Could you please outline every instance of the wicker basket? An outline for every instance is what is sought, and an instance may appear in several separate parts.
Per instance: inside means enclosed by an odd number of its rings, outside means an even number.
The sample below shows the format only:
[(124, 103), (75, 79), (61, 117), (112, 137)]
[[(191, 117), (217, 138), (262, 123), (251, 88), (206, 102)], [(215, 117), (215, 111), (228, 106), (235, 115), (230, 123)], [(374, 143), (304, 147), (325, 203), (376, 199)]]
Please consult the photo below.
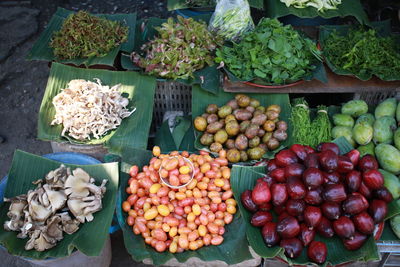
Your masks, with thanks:
[(160, 81), (158, 80), (154, 99), (153, 118), (150, 133), (152, 136), (160, 126), (161, 126), (165, 112), (170, 111), (183, 111), (185, 115), (189, 114), (191, 111), (191, 101), (192, 95), (191, 86), (186, 85), (178, 82)]

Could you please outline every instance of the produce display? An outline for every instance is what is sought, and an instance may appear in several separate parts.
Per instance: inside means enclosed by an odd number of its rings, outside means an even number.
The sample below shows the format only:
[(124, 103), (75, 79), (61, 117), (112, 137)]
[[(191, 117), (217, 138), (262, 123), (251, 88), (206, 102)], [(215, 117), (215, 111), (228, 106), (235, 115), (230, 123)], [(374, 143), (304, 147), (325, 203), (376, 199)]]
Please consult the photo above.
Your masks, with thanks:
[[(199, 155), (173, 151), (169, 155), (161, 154), (159, 147), (153, 147), (153, 156), (148, 166), (144, 166), (141, 173), (137, 165), (130, 168), (130, 177), (126, 191), (129, 195), (126, 201), (122, 202), (122, 210), (128, 214), (126, 221), (136, 235), (142, 234), (146, 244), (151, 245), (158, 252), (168, 251), (172, 253), (178, 253), (188, 250), (196, 250), (204, 246), (219, 245), (224, 241), (225, 225), (230, 224), (236, 211), (236, 205), (230, 185), (230, 172), (225, 150), (220, 150), (218, 158), (212, 158), (207, 152), (201, 151)], [(158, 171), (163, 168), (168, 171), (169, 177), (178, 176), (181, 180), (186, 174), (181, 170), (186, 167), (184, 158), (190, 160), (194, 167), (194, 179), (186, 186), (179, 189), (174, 189), (162, 184)], [(177, 160), (170, 159), (175, 156)]]
[(372, 29), (367, 30), (361, 29), (351, 29), (347, 34), (340, 34), (336, 31), (332, 32), (324, 42), (323, 47), (323, 51), (324, 55), (335, 68), (340, 70), (344, 70), (365, 80), (374, 75), (383, 80), (398, 80), (400, 73), (400, 47), (397, 41), (392, 37), (381, 37), (377, 31)]
[(327, 107), (322, 105), (317, 107), (317, 114), (315, 118), (311, 121), (310, 114), (310, 110), (306, 101), (302, 98), (298, 98), (293, 100), (293, 106), (291, 116), (291, 120), (293, 127), (293, 136), (294, 142), (298, 144), (307, 145), (315, 148), (319, 144), (323, 142), (328, 142), (332, 140), (332, 136), (331, 129), (332, 128), (328, 114), (328, 110)]
[(254, 23), (251, 16), (250, 12), (250, 8), (249, 4), (247, 0), (220, 0), (217, 4), (214, 12), (209, 24), (209, 30), (224, 38), (226, 40), (238, 42), (246, 32), (252, 31), (254, 28)]
[(52, 102), (55, 108), (56, 112), (54, 119), (51, 123), (51, 125), (63, 124), (62, 136), (67, 135), (75, 139), (83, 141), (93, 138), (99, 139), (109, 131), (118, 127), (121, 123), (123, 119), (129, 117), (135, 110), (129, 111), (127, 108), (129, 100), (123, 96), (119, 89), (120, 84), (111, 87), (103, 85), (99, 79), (94, 82), (77, 79), (69, 82), (67, 87), (54, 97)]
[(295, 8), (302, 8), (311, 7), (315, 8), (320, 12), (324, 12), (324, 11), (337, 9), (337, 7), (341, 4), (342, 0), (281, 0), (279, 1), (283, 3), (288, 7), (292, 6)]
[[(296, 258), (301, 254), (303, 249), (307, 249), (308, 258), (315, 263), (321, 264), (326, 261), (328, 253), (326, 244), (315, 240), (316, 235), (329, 238), (335, 235), (341, 238), (344, 247), (348, 250), (357, 250), (364, 244), (369, 235), (373, 234), (376, 224), (382, 223), (388, 211), (388, 204), (393, 198), (391, 192), (384, 186), (384, 177), (378, 169), (378, 163), (374, 157), (368, 154), (360, 159), (358, 151), (354, 149), (344, 155), (339, 155), (339, 147), (333, 143), (322, 143), (314, 150), (307, 146), (296, 144), (276, 154), (275, 158), (269, 161), (267, 167), (268, 173), (263, 177), (258, 179), (252, 190), (246, 190), (241, 193), (241, 202), (246, 209), (254, 213), (251, 219), (251, 225), (259, 227), (265, 244), (270, 247), (278, 245), (284, 248), (285, 255), (290, 258)], [(273, 219), (273, 213), (277, 215), (277, 220)]]
[(233, 44), (233, 47), (227, 46), (217, 49), (216, 56), (216, 62), (224, 65), (237, 78), (244, 81), (256, 80), (264, 83), (278, 85), (285, 84), (301, 80), (311, 75), (317, 64), (321, 59), (321, 54), (316, 45), (313, 41), (303, 36), (289, 25), (284, 26), (276, 19), (263, 18), (259, 22), (254, 31), (245, 34), (241, 42)]
[(44, 251), (56, 246), (58, 242), (64, 238), (64, 233), (68, 234), (72, 234), (79, 230), (80, 223), (91, 222), (94, 218), (93, 214), (102, 209), (102, 199), (106, 191), (106, 186), (107, 180), (103, 180), (102, 184), (98, 186), (94, 183), (94, 179), (82, 169), (78, 168), (72, 170), (62, 165), (60, 167), (49, 172), (44, 179), (37, 180), (33, 184), (38, 186), (34, 189), (30, 190), (25, 194), (14, 197), (10, 199), (5, 199), (6, 202), (11, 202), (7, 215), (10, 220), (4, 223), (4, 229), (8, 231), (14, 231), (19, 232), (17, 237), (22, 239), (29, 238), (25, 246), (26, 250)]
[(193, 73), (209, 65), (213, 65), (213, 53), (217, 46), (222, 45), (222, 40), (218, 37), (208, 31), (206, 23), (202, 21), (196, 21), (192, 18), (186, 19), (178, 15), (176, 20), (170, 18), (160, 27), (155, 27), (158, 34), (154, 39), (142, 46), (141, 50), (145, 53), (144, 57), (139, 53), (135, 51), (131, 54), (132, 61), (140, 67), (144, 69), (146, 73), (163, 78), (176, 79), (186, 79), (193, 77)]
[(190, 7), (208, 7), (215, 6), (215, 0), (185, 0), (186, 4)]
[(272, 151), (278, 148), (281, 142), (287, 139), (287, 130), (288, 126), (286, 122), (278, 119), (282, 108), (278, 105), (271, 105), (267, 107), (262, 106), (258, 100), (253, 99), (246, 95), (239, 94), (223, 106), (219, 107), (215, 104), (209, 104), (206, 109), (204, 114), (195, 118), (194, 123), (195, 129), (203, 133), (200, 138), (200, 144), (208, 147), (211, 152), (217, 153), (226, 148), (228, 161), (232, 163), (242, 162), (250, 160), (260, 160), (267, 151)]
[(103, 57), (114, 48), (127, 41), (128, 35), (128, 28), (117, 21), (108, 20), (104, 18), (98, 17), (90, 14), (85, 11), (81, 11), (70, 15), (63, 23), (60, 30), (54, 33), (50, 45), (55, 56), (60, 59), (73, 59), (80, 58)]

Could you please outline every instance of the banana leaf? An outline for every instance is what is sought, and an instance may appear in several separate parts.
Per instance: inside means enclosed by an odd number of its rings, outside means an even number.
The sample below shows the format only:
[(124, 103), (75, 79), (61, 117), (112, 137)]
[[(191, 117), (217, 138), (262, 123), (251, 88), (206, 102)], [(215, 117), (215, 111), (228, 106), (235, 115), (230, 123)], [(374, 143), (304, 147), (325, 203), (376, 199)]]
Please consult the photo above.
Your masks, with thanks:
[[(0, 243), (5, 246), (10, 254), (35, 259), (45, 259), (51, 257), (56, 258), (69, 256), (76, 249), (89, 256), (99, 256), (103, 248), (111, 224), (116, 202), (116, 195), (119, 181), (118, 170), (118, 163), (106, 163), (95, 165), (85, 165), (63, 164), (73, 169), (80, 167), (89, 173), (91, 177), (95, 178), (97, 186), (105, 179), (109, 180), (106, 186), (107, 190), (102, 201), (103, 208), (94, 214), (94, 220), (80, 225), (80, 229), (72, 235), (64, 234), (64, 238), (54, 247), (48, 250), (41, 252), (33, 250), (26, 251), (24, 247), (29, 238), (21, 239), (17, 238), (17, 232), (9, 232), (4, 230), (3, 225), (5, 221), (10, 219), (6, 216), (10, 203), (2, 203), (0, 206)], [(28, 190), (37, 187), (32, 182), (44, 177), (48, 172), (61, 166), (59, 162), (18, 150), (16, 149), (8, 177), (9, 177), (5, 193), (5, 197), (10, 198), (22, 194), (26, 194)]]
[(308, 18), (321, 17), (326, 18), (341, 17), (352, 16), (356, 18), (361, 24), (368, 24), (369, 22), (368, 17), (361, 4), (360, 0), (343, 0), (336, 10), (328, 10), (324, 12), (318, 12), (316, 8), (311, 7), (303, 8), (286, 7), (286, 5), (279, 0), (266, 0), (266, 16), (272, 18), (278, 18), (289, 15), (294, 15), (301, 18)]
[[(274, 154), (286, 146), (290, 146), (292, 143), (292, 129), (290, 120), (291, 108), (290, 102), (288, 94), (247, 94), (251, 97), (256, 99), (260, 101), (261, 105), (266, 107), (270, 105), (275, 104), (280, 105), (281, 111), (279, 118), (281, 120), (285, 120), (288, 124), (288, 131), (287, 129), (288, 138), (283, 142), (282, 142), (280, 147), (273, 151), (268, 151), (264, 156), (264, 158), (272, 158)], [(215, 95), (200, 89), (198, 86), (193, 86), (192, 91), (192, 113), (193, 121), (197, 116), (201, 116), (205, 111), (207, 105), (212, 104), (216, 104), (219, 106), (226, 104), (229, 100), (233, 99), (235, 95), (230, 93), (225, 92), (221, 90)], [(204, 146), (200, 143), (201, 132), (196, 130), (196, 134), (195, 148), (199, 150), (204, 150), (209, 151), (208, 147)]]
[[(340, 35), (347, 36), (349, 31), (355, 27), (351, 25), (326, 25), (320, 27), (319, 36), (319, 42), (321, 46), (323, 53), (324, 51), (324, 47), (331, 33), (335, 31)], [(374, 74), (367, 73), (359, 74), (355, 74), (347, 70), (333, 64), (328, 53), (324, 53), (325, 62), (331, 70), (335, 73), (339, 75), (343, 75), (354, 76), (363, 81), (371, 79)], [(386, 21), (372, 22), (370, 25), (372, 29), (375, 29), (380, 36), (385, 37), (393, 36), (398, 39), (398, 35), (392, 35), (391, 29), (391, 25), (390, 20), (384, 20)], [(400, 80), (400, 75), (395, 76), (391, 77), (377, 77), (383, 80), (388, 81)]]
[(385, 224), (383, 232), (379, 241), (383, 241), (383, 243), (386, 243), (388, 241), (394, 241), (399, 242), (399, 239), (393, 231), (392, 229), (389, 221), (386, 221)]
[[(169, 11), (180, 9), (184, 9), (189, 8), (195, 10), (204, 10), (204, 8), (208, 8), (213, 11), (215, 9), (215, 5), (211, 6), (203, 7), (192, 7), (189, 5), (188, 5), (186, 0), (168, 0), (167, 5), (168, 12)], [(250, 5), (250, 6), (259, 9), (263, 9), (264, 7), (264, 1), (262, 0), (250, 0), (248, 1)]]
[(131, 165), (135, 164), (140, 167), (147, 165), (152, 156), (150, 151), (131, 150), (126, 149), (122, 152), (121, 163), (121, 170), (120, 177), (121, 181), (117, 199), (117, 218), (123, 232), (125, 246), (128, 252), (135, 261), (141, 261), (150, 258), (155, 265), (160, 265), (175, 257), (180, 262), (184, 262), (192, 257), (196, 257), (204, 261), (220, 260), (230, 264), (238, 263), (252, 258), (248, 248), (245, 232), (245, 226), (241, 217), (238, 212), (234, 217), (233, 222), (226, 227), (226, 232), (224, 235), (224, 242), (218, 246), (210, 246), (204, 247), (195, 251), (186, 251), (182, 253), (173, 254), (168, 252), (158, 253), (151, 247), (145, 244), (142, 236), (134, 234), (131, 227), (126, 224), (127, 214), (121, 210), (122, 202), (127, 198), (127, 194), (125, 190), (129, 177), (128, 172)]
[[(124, 146), (136, 148), (146, 149), (147, 145), (148, 135), (152, 118), (153, 101), (154, 97), (156, 82), (155, 78), (147, 76), (134, 72), (121, 72), (93, 69), (89, 69), (77, 68), (57, 63), (53, 63), (51, 69), (46, 89), (39, 112), (38, 127), (38, 138), (47, 141), (66, 142), (68, 141), (74, 144), (84, 144), (88, 145), (99, 144), (103, 144), (113, 152), (118, 153)], [(50, 126), (55, 114), (55, 109), (52, 103), (53, 97), (59, 93), (68, 83), (71, 79), (79, 79), (92, 80), (95, 78), (99, 78), (103, 84), (112, 86), (121, 83), (120, 88), (129, 100), (128, 110), (132, 110), (136, 106), (136, 110), (132, 115), (127, 118), (123, 119), (121, 125), (116, 129), (111, 131), (99, 139), (94, 139), (84, 142), (79, 141), (71, 138), (61, 136), (62, 129), (62, 125)]]
[[(217, 68), (216, 63), (212, 66), (208, 66), (198, 71), (194, 72), (194, 77), (190, 78), (186, 80), (182, 79), (177, 79), (176, 81), (189, 85), (193, 85), (198, 84), (205, 90), (215, 94), (218, 93), (220, 87), (221, 73)], [(154, 38), (158, 33), (154, 27), (159, 27), (163, 23), (168, 20), (152, 17), (152, 18), (139, 20), (136, 26), (135, 41), (135, 45), (132, 50), (141, 53), (142, 52), (141, 47), (150, 40)], [(123, 69), (130, 70), (138, 71), (139, 70), (144, 71), (133, 63), (130, 59), (130, 54), (123, 53), (121, 56), (121, 65)], [(200, 15), (193, 18), (197, 20), (205, 21), (207, 24), (211, 15)], [(167, 79), (160, 79), (167, 81)]]
[(33, 60), (54, 61), (62, 63), (70, 63), (77, 66), (84, 64), (86, 66), (98, 65), (99, 64), (103, 65), (114, 66), (114, 61), (120, 50), (121, 51), (129, 52), (133, 50), (135, 35), (136, 17), (137, 17), (136, 13), (128, 14), (100, 14), (96, 16), (107, 18), (106, 19), (123, 22), (122, 23), (129, 27), (128, 37), (127, 41), (110, 51), (106, 56), (102, 57), (82, 58), (78, 59), (60, 60), (55, 57), (53, 53), (53, 49), (49, 46), (51, 40), (54, 32), (60, 30), (65, 19), (71, 14), (76, 12), (59, 7), (49, 22), (46, 28), (35, 43), (29, 53), (27, 57), (28, 60)]

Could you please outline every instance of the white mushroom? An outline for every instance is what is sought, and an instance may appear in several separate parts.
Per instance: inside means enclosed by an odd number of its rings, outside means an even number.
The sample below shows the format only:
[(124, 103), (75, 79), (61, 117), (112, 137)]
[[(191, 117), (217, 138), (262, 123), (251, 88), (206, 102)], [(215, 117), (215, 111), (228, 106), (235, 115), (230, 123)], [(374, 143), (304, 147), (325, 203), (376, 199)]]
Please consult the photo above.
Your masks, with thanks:
[[(32, 217), (33, 220), (40, 221), (45, 221), (52, 213), (51, 207), (47, 207), (43, 206), (40, 202), (40, 197), (44, 194), (44, 190), (43, 191), (36, 190), (38, 191), (33, 191), (29, 193), (28, 193), (29, 213)], [(40, 193), (42, 193), (43, 194), (41, 196)]]
[(72, 213), (81, 223), (85, 223), (85, 220), (89, 222), (93, 220), (93, 216), (92, 214), (102, 209), (102, 204), (101, 197), (99, 196), (88, 196), (90, 197), (82, 198), (75, 198), (69, 199), (67, 203), (68, 207)]
[(72, 219), (68, 213), (69, 212), (66, 212), (59, 214), (61, 218), (62, 222), (63, 231), (67, 233), (68, 234), (72, 234), (78, 230), (80, 222), (76, 219)]
[(47, 224), (45, 232), (45, 237), (48, 242), (52, 243), (52, 240), (49, 239), (55, 239), (53, 240), (59, 241), (63, 239), (63, 232), (61, 223), (62, 221), (61, 217), (59, 215), (55, 215), (47, 220)]
[(19, 229), (23, 224), (24, 220), (24, 215), (23, 211), (24, 209), (27, 205), (27, 200), (16, 199), (11, 201), (12, 202), (9, 208), (9, 213), (8, 211), (7, 216), (12, 220), (8, 221), (5, 221), (4, 226), (5, 230), (10, 231), (15, 231)]
[(67, 199), (67, 198), (66, 194), (62, 191), (58, 191), (52, 190), (48, 184), (45, 184), (43, 187), (45, 191), (49, 201), (51, 205), (51, 208), (53, 213), (64, 206)]

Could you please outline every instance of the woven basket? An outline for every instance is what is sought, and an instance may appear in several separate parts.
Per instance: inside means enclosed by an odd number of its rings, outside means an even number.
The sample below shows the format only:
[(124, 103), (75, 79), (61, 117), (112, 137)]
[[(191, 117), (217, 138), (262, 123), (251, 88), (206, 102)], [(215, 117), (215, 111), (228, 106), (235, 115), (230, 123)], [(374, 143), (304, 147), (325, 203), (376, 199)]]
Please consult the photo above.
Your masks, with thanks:
[(356, 100), (360, 99), (365, 101), (369, 106), (375, 106), (377, 105), (384, 100), (388, 98), (395, 97), (399, 100), (400, 98), (400, 92), (392, 91), (389, 91), (385, 92), (372, 92), (358, 93), (354, 94), (354, 99)]

